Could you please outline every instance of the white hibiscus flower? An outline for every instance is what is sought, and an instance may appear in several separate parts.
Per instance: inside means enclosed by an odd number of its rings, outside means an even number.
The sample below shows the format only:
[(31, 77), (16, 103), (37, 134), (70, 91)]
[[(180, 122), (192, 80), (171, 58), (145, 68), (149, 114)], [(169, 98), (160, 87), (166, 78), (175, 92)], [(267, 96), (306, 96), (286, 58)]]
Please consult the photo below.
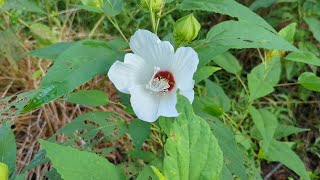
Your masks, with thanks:
[(139, 30), (130, 38), (130, 47), (134, 53), (129, 53), (125, 55), (124, 62), (116, 61), (111, 67), (108, 73), (108, 77), (114, 84), (116, 88), (120, 91), (131, 95), (130, 101), (134, 111), (138, 118), (145, 121), (152, 122), (158, 119), (159, 116), (170, 117), (175, 117), (179, 115), (176, 109), (177, 97), (176, 93), (178, 89), (180, 94), (186, 97), (192, 104), (194, 97), (194, 83), (193, 76), (197, 68), (199, 62), (197, 53), (191, 47), (179, 47), (175, 53), (173, 46), (168, 41), (162, 41), (154, 34), (146, 30)]

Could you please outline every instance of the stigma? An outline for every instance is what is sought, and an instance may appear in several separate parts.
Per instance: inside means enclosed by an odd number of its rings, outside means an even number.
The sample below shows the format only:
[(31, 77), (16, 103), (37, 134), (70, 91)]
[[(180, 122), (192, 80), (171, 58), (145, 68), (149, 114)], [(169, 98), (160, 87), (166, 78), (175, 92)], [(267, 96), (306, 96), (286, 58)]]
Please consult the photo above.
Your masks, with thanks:
[(152, 77), (148, 83), (146, 84), (146, 88), (154, 92), (165, 94), (166, 94), (172, 90), (173, 88), (174, 90), (175, 82), (174, 77), (172, 73), (170, 71), (164, 70), (160, 70), (160, 68), (158, 67), (154, 67), (154, 73)]

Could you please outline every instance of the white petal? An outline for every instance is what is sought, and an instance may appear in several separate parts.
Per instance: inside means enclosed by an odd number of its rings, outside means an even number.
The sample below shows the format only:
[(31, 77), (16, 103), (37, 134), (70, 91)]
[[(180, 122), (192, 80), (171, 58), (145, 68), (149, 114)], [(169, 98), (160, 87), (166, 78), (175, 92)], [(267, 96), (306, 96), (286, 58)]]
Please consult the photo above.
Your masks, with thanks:
[(158, 116), (171, 117), (177, 117), (179, 115), (177, 109), (176, 110), (177, 98), (176, 91), (172, 92), (171, 92), (168, 94), (160, 96), (160, 102), (158, 112)]
[(174, 60), (174, 49), (170, 42), (164, 41), (163, 42), (154, 34), (149, 31), (145, 30), (139, 30), (131, 37), (130, 42), (130, 47), (134, 53), (145, 59), (147, 63), (149, 63), (154, 66), (160, 67), (162, 69), (168, 69), (169, 63)]
[(130, 101), (133, 109), (138, 118), (144, 121), (151, 122), (153, 122), (157, 120), (159, 116), (158, 113), (159, 103), (160, 99), (158, 98), (161, 96), (155, 96), (157, 95), (151, 93), (150, 91), (145, 88), (145, 85), (136, 85), (138, 86), (134, 86), (129, 89), (131, 96)]
[(176, 82), (178, 83), (184, 79), (192, 79), (195, 72), (197, 68), (199, 61), (197, 53), (191, 48), (189, 47), (181, 47), (179, 48), (178, 48), (175, 54), (175, 58), (173, 64), (172, 62), (172, 67), (174, 70), (174, 74)]
[(180, 90), (180, 92), (179, 93), (187, 98), (189, 98), (187, 99), (191, 102), (189, 103), (192, 103), (194, 99), (194, 90), (193, 89), (191, 90)]
[(133, 86), (136, 85), (141, 84), (145, 84), (149, 81), (153, 74), (153, 70), (152, 66), (148, 66), (142, 58), (137, 55), (129, 53), (127, 54), (126, 54), (124, 59), (124, 63), (117, 61), (113, 64), (109, 70), (108, 75), (109, 79), (113, 82), (116, 88), (120, 91), (124, 93), (129, 93), (128, 89)]

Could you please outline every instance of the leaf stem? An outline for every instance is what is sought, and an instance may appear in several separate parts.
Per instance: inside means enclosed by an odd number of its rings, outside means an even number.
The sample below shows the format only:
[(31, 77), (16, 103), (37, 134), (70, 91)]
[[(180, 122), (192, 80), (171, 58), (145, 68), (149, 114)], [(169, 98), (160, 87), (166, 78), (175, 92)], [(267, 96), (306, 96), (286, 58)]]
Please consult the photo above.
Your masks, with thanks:
[(243, 87), (247, 95), (249, 95), (249, 93), (248, 89), (245, 84), (242, 80), (240, 76), (237, 74), (235, 74), (238, 80), (239, 80)]
[(100, 17), (100, 18), (96, 23), (93, 28), (90, 32), (88, 37), (89, 37), (90, 40), (96, 30), (104, 19), (105, 19), (107, 15), (105, 14)]
[(161, 17), (158, 18), (162, 18), (171, 13), (177, 9), (177, 7), (175, 7), (171, 9), (159, 16)]
[(117, 20), (114, 18), (113, 19), (108, 16), (107, 17), (109, 21), (110, 21), (120, 34), (125, 41), (129, 44), (129, 42), (127, 38), (125, 36), (118, 24)]

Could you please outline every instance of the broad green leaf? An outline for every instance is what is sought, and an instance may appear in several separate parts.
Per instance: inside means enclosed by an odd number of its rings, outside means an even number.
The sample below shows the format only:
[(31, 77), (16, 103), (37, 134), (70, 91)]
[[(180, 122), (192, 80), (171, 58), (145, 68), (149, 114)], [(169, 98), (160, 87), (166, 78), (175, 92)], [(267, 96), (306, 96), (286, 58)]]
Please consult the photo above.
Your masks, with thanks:
[(30, 29), (32, 33), (33, 33), (37, 40), (40, 45), (41, 46), (45, 46), (53, 44), (57, 42), (58, 41), (57, 34), (55, 34), (52, 30), (51, 28), (46, 25), (41, 23), (34, 23), (30, 25)]
[[(215, 45), (212, 42), (211, 44), (207, 42), (203, 41), (201, 41), (197, 43), (195, 45), (196, 48), (197, 46), (197, 45), (202, 46), (195, 49), (198, 54), (199, 58), (199, 61), (198, 70), (205, 66), (207, 64), (214, 58), (222, 53), (227, 51), (229, 48), (227, 47)], [(205, 45), (200, 45), (198, 43), (202, 43)]]
[(149, 137), (150, 133), (151, 124), (138, 119), (135, 119), (131, 121), (131, 123), (128, 128), (130, 136), (131, 136), (133, 143), (134, 144), (136, 149), (139, 150), (141, 149), (142, 145), (148, 137)]
[(56, 99), (64, 95), (73, 91), (73, 90), (94, 78), (95, 76), (106, 73), (108, 69), (116, 59), (122, 59), (122, 53), (117, 52), (111, 49), (107, 42), (99, 41), (94, 41), (87, 40), (85, 41), (81, 41), (69, 48), (60, 55), (41, 82), (40, 87), (37, 94), (33, 98), (27, 106), (25, 107), (24, 112), (27, 112)]
[(234, 74), (238, 74), (240, 73), (242, 69), (241, 65), (240, 65), (238, 60), (229, 52), (226, 52), (219, 55), (213, 59), (214, 62), (222, 68), (228, 72)]
[(105, 92), (98, 90), (83, 90), (76, 92), (67, 95), (62, 99), (64, 100), (72, 103), (85, 105), (92, 106), (103, 106), (107, 104), (109, 100), (109, 99)]
[(303, 86), (305, 88), (309, 90), (320, 92), (320, 77), (317, 76), (313, 73), (309, 72), (305, 72), (299, 76), (298, 80), (299, 84)]
[(7, 1), (0, 9), (0, 12), (11, 10), (17, 10), (33, 12), (35, 13), (46, 14), (43, 10), (36, 5), (32, 0), (9, 0), (11, 1)]
[(224, 163), (222, 170), (222, 171), (219, 178), (221, 180), (229, 180), (230, 178), (230, 180), (234, 179), (232, 174), (229, 170), (225, 164)]
[(14, 180), (25, 180), (26, 178), (26, 173), (22, 173), (24, 174), (21, 174), (17, 176), (16, 176)]
[(104, 4), (103, 6), (104, 12), (110, 16), (115, 16), (121, 13), (122, 11), (123, 4), (123, 0), (107, 0)]
[(223, 153), (224, 157), (224, 162), (226, 166), (228, 171), (233, 175), (242, 180), (247, 180), (248, 178), (246, 173), (246, 169), (244, 165), (244, 162), (242, 158), (243, 155), (241, 153), (236, 143), (234, 134), (231, 129), (231, 128), (222, 123), (219, 119), (213, 117), (210, 119), (214, 121), (213, 122), (209, 124), (212, 129), (213, 134), (215, 135), (218, 140), (219, 145)]
[(103, 6), (103, 0), (81, 0), (82, 4), (86, 6), (90, 6), (100, 8)]
[(217, 103), (221, 106), (224, 112), (225, 112), (229, 111), (231, 107), (231, 103), (229, 98), (228, 97), (225, 93), (223, 89), (217, 84), (209, 80), (206, 80), (206, 92), (208, 97), (210, 97), (215, 98)]
[(131, 156), (129, 157), (141, 159), (142, 160), (146, 163), (152, 162), (152, 161), (156, 159), (156, 155), (151, 152), (147, 151), (137, 150), (132, 150), (134, 151), (129, 151), (127, 154)]
[(57, 43), (44, 48), (33, 50), (35, 51), (31, 51), (26, 54), (27, 56), (31, 56), (45, 59), (53, 61), (56, 61), (58, 58), (60, 54), (61, 54), (72, 46), (78, 44), (75, 42), (64, 42), (60, 43)]
[(244, 21), (234, 21), (225, 21), (215, 26), (208, 32), (207, 37), (207, 42), (217, 45), (224, 46), (237, 49), (244, 48), (263, 48), (273, 50), (295, 51), (299, 51), (296, 48), (276, 33), (272, 32), (269, 30), (257, 25)]
[(14, 134), (11, 128), (11, 125), (9, 124), (4, 123), (0, 129), (0, 164), (1, 162), (7, 165), (9, 170), (9, 175), (14, 172), (14, 171), (16, 167), (16, 154), (17, 150), (15, 138)]
[(279, 31), (279, 35), (285, 39), (287, 41), (292, 44), (294, 43), (294, 38), (296, 30), (297, 23), (292, 23), (288, 25)]
[[(85, 143), (83, 148), (91, 148), (101, 141), (96, 139), (93, 143), (92, 141), (96, 136), (99, 132), (103, 132), (105, 136), (105, 140), (109, 140), (110, 141), (115, 140), (122, 136), (126, 131), (126, 127), (125, 122), (121, 121), (115, 116), (112, 118), (111, 114), (108, 112), (97, 111), (93, 111), (79, 116), (66, 125), (62, 128), (57, 131), (49, 140), (52, 141), (61, 133), (65, 136), (69, 138), (65, 143), (71, 145), (77, 142), (80, 137)], [(104, 152), (108, 154), (112, 148)], [(113, 133), (117, 134), (113, 136), (109, 136)], [(115, 120), (109, 120), (111, 119), (117, 119)]]
[(278, 1), (279, 0), (255, 0), (250, 6), (249, 8), (253, 11), (254, 11), (260, 8), (267, 8), (269, 7)]
[(320, 20), (315, 17), (305, 17), (304, 19), (305, 21), (308, 25), (310, 29), (310, 30), (313, 34), (314, 38), (320, 42)]
[(283, 137), (286, 137), (292, 134), (296, 134), (300, 132), (308, 131), (309, 129), (294, 127), (295, 126), (291, 126), (280, 124), (279, 123), (274, 134), (274, 139), (279, 139)]
[[(229, 15), (229, 16), (238, 18), (238, 19), (252, 23), (267, 29), (272, 32), (275, 33), (277, 32), (262, 18), (253, 12), (248, 8), (240, 4), (233, 0), (184, 0), (178, 8), (184, 10), (200, 10), (212, 12)], [(233, 30), (239, 30), (242, 28), (237, 28)]]
[(194, 110), (195, 114), (205, 118), (213, 116), (221, 116), (223, 113), (224, 112), (221, 106), (217, 97), (216, 98), (212, 97), (205, 96), (203, 97), (198, 97), (196, 96), (193, 103)]
[(278, 122), (276, 117), (270, 112), (264, 109), (260, 109), (258, 110), (250, 106), (249, 111), (253, 121), (259, 132), (262, 137), (263, 141), (262, 148), (263, 152), (265, 153), (269, 151), (270, 144), (273, 140), (274, 138), (274, 134), (278, 125)]
[(281, 73), (281, 65), (279, 56), (275, 56), (271, 61), (272, 62), (266, 62), (259, 65), (254, 68), (247, 77), (248, 77), (248, 84), (250, 95), (249, 100), (252, 101), (255, 99), (265, 96), (274, 91), (274, 86), (279, 82)]
[(151, 167), (147, 166), (139, 173), (139, 174), (136, 180), (149, 180), (151, 178), (153, 180), (158, 180), (158, 178), (155, 174)]
[(198, 70), (197, 71), (194, 75), (195, 84), (196, 83), (197, 83), (203, 80), (208, 78), (210, 76), (215, 72), (220, 70), (222, 68), (211, 66), (205, 66), (200, 69)]
[(320, 59), (316, 57), (313, 53), (309, 52), (293, 52), (289, 54), (284, 58), (287, 60), (291, 61), (300, 62), (312, 65), (319, 66), (320, 66)]
[(57, 144), (42, 140), (39, 141), (42, 147), (46, 150), (47, 154), (53, 165), (57, 170), (63, 179), (67, 180), (71, 180), (75, 179), (80, 180), (86, 180), (94, 178), (94, 179), (117, 180), (121, 180), (125, 179), (124, 174), (114, 165), (108, 161), (108, 160), (93, 153), (82, 151), (69, 147), (62, 146)]
[(296, 153), (292, 151), (290, 147), (285, 143), (283, 142), (279, 142), (275, 140), (272, 140), (268, 152), (265, 153), (265, 158), (270, 161), (276, 161), (281, 163), (289, 168), (299, 175), (302, 178), (306, 180), (310, 180), (310, 179), (307, 172), (306, 171), (304, 165), (302, 161)]
[[(169, 127), (169, 134), (167, 130), (167, 134), (168, 138), (164, 147), (165, 153), (163, 168), (163, 175), (169, 180), (186, 180), (209, 179), (217, 179), (220, 175), (223, 165), (223, 156), (217, 140), (211, 131), (209, 126), (205, 120), (194, 114), (191, 104), (185, 97), (179, 96), (178, 101), (177, 108), (180, 114), (176, 119), (169, 120), (170, 118), (159, 120), (168, 122), (160, 123), (162, 129)], [(162, 124), (166, 124), (166, 126), (162, 128)]]

